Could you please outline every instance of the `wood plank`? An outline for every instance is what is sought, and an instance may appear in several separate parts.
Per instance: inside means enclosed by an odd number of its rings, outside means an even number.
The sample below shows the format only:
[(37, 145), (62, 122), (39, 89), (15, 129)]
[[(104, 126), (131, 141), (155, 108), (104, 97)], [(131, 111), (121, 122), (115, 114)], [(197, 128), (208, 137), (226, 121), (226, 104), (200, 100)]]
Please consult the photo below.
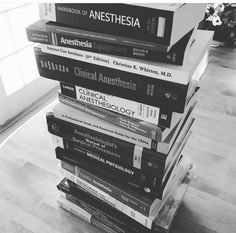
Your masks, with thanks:
[[(231, 116), (226, 115), (222, 116), (205, 111), (204, 112), (205, 117), (200, 115), (202, 114), (198, 111), (199, 112), (194, 112), (194, 117), (195, 115), (196, 119), (192, 127), (193, 132), (197, 132), (199, 134), (216, 140), (225, 143), (227, 143), (233, 146), (236, 146), (236, 136), (235, 131), (236, 133), (236, 128), (235, 119), (233, 120)], [(222, 120), (218, 119), (222, 118)]]
[(236, 147), (231, 145), (227, 143), (221, 142), (218, 140), (210, 138), (207, 136), (202, 135), (197, 133), (197, 131), (195, 131), (195, 132), (191, 134), (189, 139), (188, 142), (188, 146), (190, 146), (193, 150), (201, 148), (201, 150), (206, 152), (210, 152), (218, 156), (221, 156), (226, 159), (234, 163), (236, 163)]
[(232, 163), (232, 162), (226, 159), (221, 156), (218, 156), (209, 152), (202, 151), (201, 148), (192, 148), (190, 144), (187, 144), (184, 149), (183, 154), (191, 157), (191, 162), (196, 166), (195, 175), (193, 181), (191, 182), (191, 186), (197, 189), (216, 196), (221, 199), (229, 202), (236, 205), (236, 191), (235, 187), (236, 173), (236, 163)]
[(174, 220), (170, 233), (225, 233), (231, 233), (236, 232), (236, 221), (235, 223), (236, 210), (235, 206), (228, 202), (222, 200), (215, 196), (191, 187), (189, 187), (187, 191), (182, 204)]
[(235, 90), (236, 86), (235, 80), (236, 70), (231, 70), (226, 68), (220, 67), (216, 69), (210, 68), (211, 64), (209, 64), (209, 66), (206, 70), (200, 82), (200, 87), (204, 90), (214, 90), (223, 95), (234, 97), (236, 96)]
[(223, 113), (227, 115), (236, 116), (236, 98), (220, 94), (219, 93), (218, 91), (207, 90), (200, 89), (198, 96), (198, 102), (197, 106), (202, 108), (206, 109), (215, 113), (216, 112)]

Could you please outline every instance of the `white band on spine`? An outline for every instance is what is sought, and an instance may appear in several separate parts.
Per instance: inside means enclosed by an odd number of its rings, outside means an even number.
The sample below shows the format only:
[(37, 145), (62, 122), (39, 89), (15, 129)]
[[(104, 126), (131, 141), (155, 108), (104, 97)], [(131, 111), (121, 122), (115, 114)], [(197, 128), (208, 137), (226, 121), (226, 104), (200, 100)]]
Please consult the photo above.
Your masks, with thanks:
[(133, 161), (133, 167), (140, 169), (141, 169), (141, 165), (142, 157), (143, 147), (137, 145), (136, 144), (134, 148)]

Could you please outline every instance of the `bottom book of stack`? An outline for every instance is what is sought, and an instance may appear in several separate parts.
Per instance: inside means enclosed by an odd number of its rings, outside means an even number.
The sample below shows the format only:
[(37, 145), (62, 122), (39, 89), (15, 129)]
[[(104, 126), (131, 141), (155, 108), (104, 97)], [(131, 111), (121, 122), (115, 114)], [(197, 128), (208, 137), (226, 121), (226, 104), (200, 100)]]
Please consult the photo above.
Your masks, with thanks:
[[(87, 182), (81, 181), (78, 175), (79, 173), (92, 179), (92, 174), (78, 167), (62, 161), (58, 165), (59, 174), (60, 174), (64, 177), (56, 187), (61, 191), (61, 196), (57, 199), (58, 205), (75, 215), (106, 232), (124, 232), (128, 233), (149, 232), (167, 232), (169, 228), (191, 179), (194, 168), (187, 156), (180, 155), (170, 174), (163, 190), (162, 200), (157, 199), (153, 200), (153, 209), (149, 216), (145, 216), (141, 219), (142, 214), (138, 215), (138, 211), (133, 211), (133, 216), (131, 217), (127, 216), (124, 212), (126, 212), (125, 208), (129, 209), (129, 207), (122, 204), (120, 210), (114, 207), (113, 199), (110, 203), (106, 193)], [(147, 227), (140, 223), (145, 221), (148, 226)]]

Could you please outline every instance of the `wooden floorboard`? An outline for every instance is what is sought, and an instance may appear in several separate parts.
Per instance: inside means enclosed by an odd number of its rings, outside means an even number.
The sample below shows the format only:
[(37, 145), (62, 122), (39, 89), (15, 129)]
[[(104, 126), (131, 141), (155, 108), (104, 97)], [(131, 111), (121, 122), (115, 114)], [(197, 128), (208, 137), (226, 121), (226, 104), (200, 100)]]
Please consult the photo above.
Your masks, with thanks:
[[(236, 233), (236, 227), (236, 100), (236, 49), (222, 48), (215, 48), (211, 50), (210, 62), (201, 81), (201, 88), (198, 99), (198, 105), (194, 111), (194, 115), (196, 119), (192, 128), (192, 133), (182, 153), (191, 157), (192, 163), (196, 165), (195, 175), (173, 222), (170, 233)], [(97, 229), (58, 207), (56, 203), (56, 197), (60, 194), (55, 187), (60, 178), (57, 174), (56, 167), (57, 162), (50, 134), (47, 131), (45, 114), (51, 107), (49, 106), (27, 122), (8, 139), (0, 148), (0, 233), (7, 233), (75, 233), (102, 232)]]

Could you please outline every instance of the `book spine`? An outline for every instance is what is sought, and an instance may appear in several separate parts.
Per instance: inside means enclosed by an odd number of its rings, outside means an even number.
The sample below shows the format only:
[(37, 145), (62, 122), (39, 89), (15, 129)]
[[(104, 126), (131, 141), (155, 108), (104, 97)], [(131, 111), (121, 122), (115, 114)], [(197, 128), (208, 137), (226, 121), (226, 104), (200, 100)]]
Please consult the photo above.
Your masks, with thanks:
[(28, 27), (27, 29), (26, 27), (26, 32), (28, 41), (34, 42), (34, 43), (51, 44), (53, 45), (52, 41), (51, 43), (51, 38), (49, 34), (47, 32), (40, 29), (32, 28)]
[[(151, 106), (137, 102), (128, 100), (124, 98), (118, 98), (120, 97), (110, 95), (95, 91), (71, 84), (67, 83), (61, 83), (61, 93), (66, 96), (82, 102), (88, 104), (101, 108), (106, 109), (110, 112), (112, 111), (122, 115), (130, 117), (131, 119), (135, 118), (155, 125), (170, 125), (172, 120), (172, 115), (177, 115), (177, 113), (174, 113), (169, 110)], [(140, 127), (145, 125), (143, 122)]]
[(104, 169), (105, 173), (112, 173), (112, 177), (117, 177), (120, 179), (125, 179), (125, 182), (128, 182), (139, 185), (144, 190), (151, 193), (151, 190), (155, 191), (159, 191), (161, 188), (163, 175), (156, 174), (155, 176), (146, 173), (141, 170), (135, 168), (118, 162), (113, 162), (109, 159), (105, 159), (101, 154), (95, 153), (89, 150), (82, 147), (77, 146), (73, 146), (73, 144), (67, 141), (65, 147), (62, 148), (67, 156), (79, 162), (83, 159), (83, 163), (92, 164), (100, 169)]
[(122, 172), (120, 176), (117, 176), (117, 171), (113, 171), (116, 169), (111, 169), (111, 167), (104, 166), (101, 164), (82, 155), (83, 151), (80, 154), (70, 151), (58, 147), (55, 149), (56, 153), (56, 158), (65, 162), (78, 166), (87, 171), (92, 172), (96, 175), (108, 178), (108, 179), (116, 181), (116, 182), (127, 186), (133, 190), (137, 191), (146, 195), (148, 195), (151, 197), (156, 196), (160, 196), (162, 191), (161, 181), (163, 180), (159, 179), (157, 183), (154, 182), (158, 179), (153, 179), (147, 180), (148, 176), (144, 176), (144, 180), (138, 181), (137, 182), (123, 173)]
[[(157, 107), (169, 108), (173, 111), (179, 112), (183, 112), (185, 105), (187, 92), (189, 83), (183, 84), (174, 83), (172, 78), (168, 81), (164, 81), (159, 79), (127, 72), (125, 68), (117, 69), (112, 65), (118, 62), (111, 61), (110, 58), (105, 58), (106, 55), (102, 54), (92, 54), (85, 57), (84, 51), (74, 49), (55, 46), (39, 44), (35, 50), (36, 58), (39, 71), (41, 76), (72, 84), (113, 95)], [(66, 68), (65, 71), (55, 68), (63, 64)], [(129, 61), (133, 63), (131, 66), (140, 67), (139, 62)], [(88, 61), (90, 58), (94, 59), (99, 62)], [(119, 59), (124, 63), (124, 59), (114, 57), (114, 59)], [(106, 64), (105, 66), (96, 64), (100, 62)], [(130, 67), (130, 65), (126, 65), (123, 67)], [(113, 72), (115, 68), (117, 72)]]
[[(56, 145), (62, 147), (60, 148), (66, 149), (72, 151), (80, 151), (81, 147), (88, 152), (94, 153), (96, 155), (102, 160), (106, 160), (111, 162), (115, 164), (117, 163), (125, 167), (130, 167), (138, 172), (138, 170), (155, 177), (163, 177), (164, 169), (164, 159), (149, 156), (142, 158), (142, 151), (139, 147), (135, 147), (133, 154), (123, 154), (123, 156), (119, 156), (122, 154), (120, 152), (116, 153), (105, 149), (101, 147), (94, 144), (88, 139), (71, 138), (73, 140), (64, 139), (60, 137), (54, 136), (53, 138)], [(130, 158), (124, 158), (125, 156)]]
[(150, 230), (118, 210), (112, 206), (111, 206), (105, 202), (93, 195), (92, 195), (82, 188), (73, 182), (65, 178), (57, 185), (57, 188), (65, 195), (60, 197), (64, 197), (79, 207), (83, 208), (85, 210), (95, 218), (111, 228), (115, 229), (119, 232), (125, 232), (129, 230), (128, 232), (138, 233), (142, 232), (145, 233), (149, 233)]
[(145, 60), (163, 62), (171, 64), (182, 65), (184, 58), (184, 52), (186, 48), (187, 42), (190, 37), (188, 33), (183, 39), (180, 39), (185, 43), (181, 43), (181, 49), (178, 45), (174, 45), (169, 52), (162, 52), (150, 49), (151, 48), (142, 48), (134, 47), (129, 45), (125, 45), (103, 41), (93, 40), (95, 39), (81, 37), (77, 34), (75, 35), (71, 34), (52, 32), (56, 30), (52, 30), (46, 32), (38, 30), (34, 28), (28, 28), (27, 31), (28, 40), (33, 42), (59, 46), (82, 50), (97, 53), (134, 58)]
[[(91, 214), (83, 208), (73, 203), (73, 199), (70, 194), (66, 194), (66, 198), (65, 198), (61, 196), (57, 199), (57, 204), (62, 208), (75, 215), (81, 219), (85, 221), (108, 233), (113, 233), (122, 232), (120, 231), (116, 231), (111, 228), (105, 224), (93, 217), (93, 214)], [(125, 231), (121, 231), (124, 233), (125, 233)]]
[(92, 130), (82, 127), (70, 123), (56, 118), (50, 113), (47, 116), (47, 124), (49, 132), (54, 135), (55, 143), (64, 147), (70, 150), (76, 150), (77, 147), (82, 147), (94, 153), (99, 154), (105, 159), (109, 159), (110, 161), (128, 165), (152, 175), (159, 176), (163, 176), (164, 167), (166, 156), (157, 152), (150, 151), (143, 148), (139, 146), (132, 144)]
[(118, 35), (122, 35), (133, 38), (155, 42), (163, 44), (169, 44), (172, 30), (173, 12), (165, 10), (142, 7), (133, 5), (121, 4), (58, 4), (60, 3), (52, 4), (48, 3), (46, 4), (40, 4), (40, 18), (51, 21), (62, 23), (80, 28), (85, 28), (89, 30), (100, 32), (105, 32), (109, 31), (110, 34)]
[(67, 96), (69, 95), (63, 95), (59, 90), (58, 94), (58, 98), (60, 102), (69, 106), (90, 114), (104, 120), (128, 130), (137, 134), (151, 138), (157, 141), (161, 141), (162, 135), (162, 126), (158, 126), (148, 122), (127, 116), (114, 112), (108, 110), (85, 102), (80, 101), (72, 97)]
[[(78, 61), (87, 63), (94, 66), (99, 66), (109, 68), (117, 71), (120, 77), (126, 76), (138, 78), (137, 75), (142, 76), (142, 79), (148, 79), (152, 82), (158, 82), (158, 85), (162, 84), (161, 81), (166, 81), (171, 83), (166, 83), (166, 89), (168, 85), (179, 84), (180, 86), (187, 85), (190, 79), (188, 72), (183, 70), (179, 70), (174, 66), (169, 65), (168, 67), (162, 63), (152, 62), (149, 63), (141, 60), (108, 55), (104, 54), (100, 54), (82, 50), (65, 47), (51, 45), (45, 44), (38, 44), (37, 48), (41, 50), (41, 52), (46, 53), (53, 55), (62, 56), (66, 58), (71, 59)], [(104, 79), (99, 80), (105, 80)]]
[(155, 141), (149, 138), (138, 135), (132, 132), (112, 124), (101, 119), (85, 113), (76, 109), (70, 107), (66, 105), (60, 103), (55, 106), (54, 105), (53, 112), (55, 117), (65, 121), (93, 130), (113, 137), (134, 144), (136, 144), (142, 147), (154, 150), (156, 151), (158, 142)]
[(118, 200), (124, 204), (138, 211), (148, 217), (151, 213), (154, 205), (158, 204), (159, 200), (157, 203), (156, 198), (157, 197), (149, 197), (146, 195), (141, 194), (137, 192), (135, 192), (123, 186), (116, 182), (106, 179), (100, 178), (92, 173), (87, 171), (83, 169), (78, 166), (72, 165), (68, 163), (61, 161), (61, 167), (71, 173), (77, 176), (83, 180), (97, 188), (106, 193), (117, 200)]
[(113, 198), (104, 192), (89, 184), (83, 180), (62, 168), (58, 167), (59, 174), (78, 185), (80, 187), (87, 192), (94, 196), (103, 201), (114, 208), (122, 212), (126, 215), (137, 221), (141, 224), (150, 229), (151, 229), (152, 225), (152, 220), (148, 217), (144, 215), (139, 212), (134, 210), (128, 206)]

